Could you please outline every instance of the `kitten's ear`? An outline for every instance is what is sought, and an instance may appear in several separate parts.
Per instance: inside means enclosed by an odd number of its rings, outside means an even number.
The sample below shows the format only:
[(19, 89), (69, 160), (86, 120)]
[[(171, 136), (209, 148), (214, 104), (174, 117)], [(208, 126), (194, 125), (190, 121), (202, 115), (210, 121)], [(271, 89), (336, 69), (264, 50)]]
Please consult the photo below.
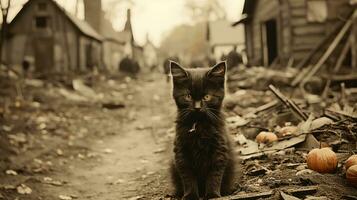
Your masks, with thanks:
[(227, 70), (227, 66), (226, 61), (223, 61), (219, 63), (212, 67), (212, 69), (206, 74), (210, 77), (220, 77), (224, 78)]
[(184, 78), (188, 76), (188, 74), (184, 68), (179, 65), (179, 64), (175, 62), (170, 60), (170, 71), (173, 78), (174, 79), (180, 78)]

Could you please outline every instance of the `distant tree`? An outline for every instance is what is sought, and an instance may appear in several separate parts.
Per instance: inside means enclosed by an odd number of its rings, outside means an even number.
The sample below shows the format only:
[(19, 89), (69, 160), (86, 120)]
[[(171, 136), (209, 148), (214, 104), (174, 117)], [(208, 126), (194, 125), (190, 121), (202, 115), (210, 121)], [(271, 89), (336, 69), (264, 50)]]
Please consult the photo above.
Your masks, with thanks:
[(206, 38), (206, 28), (204, 23), (198, 23), (194, 25), (181, 25), (177, 26), (170, 31), (163, 39), (161, 43), (160, 50), (162, 52), (169, 52), (170, 55), (165, 55), (168, 56), (179, 55), (179, 56), (188, 58), (188, 59), (192, 60), (196, 59), (200, 59), (204, 57), (207, 49), (208, 49), (208, 44)]
[(4, 61), (2, 60), (3, 56), (3, 51), (5, 40), (5, 39), (7, 32), (7, 28), (8, 24), (7, 20), (8, 18), (8, 14), (11, 4), (11, 0), (0, 0), (0, 6), (2, 17), (2, 21), (0, 35), (0, 64)]

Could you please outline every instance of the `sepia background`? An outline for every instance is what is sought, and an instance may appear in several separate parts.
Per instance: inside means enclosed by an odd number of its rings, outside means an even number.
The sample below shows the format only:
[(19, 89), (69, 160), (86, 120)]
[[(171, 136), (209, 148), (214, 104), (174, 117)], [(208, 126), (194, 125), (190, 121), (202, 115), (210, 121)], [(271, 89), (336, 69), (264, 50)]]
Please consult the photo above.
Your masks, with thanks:
[[(169, 61), (173, 60), (188, 68), (210, 67), (222, 60), (227, 61), (227, 92), (224, 106), (227, 128), (233, 139), (238, 164), (236, 191), (228, 199), (357, 199), (356, 184), (357, 165), (345, 166), (346, 160), (357, 152), (357, 1), (353, 0), (0, 0), (1, 13), (0, 50), (0, 199), (10, 200), (60, 199), (64, 200), (79, 199), (113, 200), (122, 199), (174, 199), (168, 170), (172, 155), (176, 108), (171, 96), (171, 84), (169, 74)], [(316, 148), (331, 148), (332, 154), (318, 153), (323, 159), (311, 160), (310, 151)]]

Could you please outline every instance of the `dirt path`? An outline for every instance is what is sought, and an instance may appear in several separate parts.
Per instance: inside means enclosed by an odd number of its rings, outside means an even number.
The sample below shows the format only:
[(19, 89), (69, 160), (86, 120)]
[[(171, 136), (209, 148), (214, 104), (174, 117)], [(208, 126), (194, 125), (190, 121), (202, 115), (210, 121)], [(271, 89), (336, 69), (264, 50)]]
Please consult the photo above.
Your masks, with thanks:
[[(46, 141), (39, 141), (45, 146), (58, 139), (60, 146), (44, 148), (46, 153), (34, 157), (35, 162), (42, 162), (40, 172), (26, 166), (34, 161), (29, 160), (19, 171), (17, 176), (5, 175), (2, 181), (0, 179), (0, 186), (4, 188), (8, 185), (12, 185), (16, 188), (19, 184), (25, 184), (32, 189), (31, 194), (22, 195), (7, 189), (0, 198), (9, 199), (44, 199), (48, 200), (57, 199), (104, 200), (133, 199), (163, 199), (169, 192), (168, 166), (171, 150), (170, 145), (172, 138), (172, 130), (175, 112), (173, 102), (170, 96), (170, 86), (165, 81), (165, 77), (159, 74), (148, 77), (143, 77), (127, 82), (128, 89), (124, 90), (126, 100), (124, 109), (104, 110), (93, 105), (81, 106), (75, 106), (64, 100), (58, 105), (54, 102), (52, 106), (58, 116), (60, 112), (68, 118), (66, 127), (69, 133), (59, 138), (53, 135)], [(42, 167), (50, 162), (48, 170), (41, 170), (46, 167)], [(113, 87), (118, 88), (122, 82), (118, 80), (118, 84)], [(23, 157), (28, 154), (24, 154), (16, 157)]]
[[(132, 199), (157, 199), (166, 195), (168, 191), (167, 168), (169, 148), (167, 144), (168, 138), (166, 133), (173, 123), (173, 105), (169, 93), (169, 85), (161, 79), (150, 82), (146, 81), (140, 84), (133, 96), (132, 100), (128, 102), (128, 119), (122, 122), (120, 126), (114, 126), (110, 131), (118, 134), (98, 141), (91, 145), (89, 149), (102, 149), (100, 160), (93, 162), (82, 161), (74, 164), (70, 169), (58, 174), (58, 177), (65, 176), (68, 182), (67, 188), (70, 195), (73, 194), (81, 199), (99, 199), (103, 200)], [(114, 118), (112, 123), (116, 123)]]

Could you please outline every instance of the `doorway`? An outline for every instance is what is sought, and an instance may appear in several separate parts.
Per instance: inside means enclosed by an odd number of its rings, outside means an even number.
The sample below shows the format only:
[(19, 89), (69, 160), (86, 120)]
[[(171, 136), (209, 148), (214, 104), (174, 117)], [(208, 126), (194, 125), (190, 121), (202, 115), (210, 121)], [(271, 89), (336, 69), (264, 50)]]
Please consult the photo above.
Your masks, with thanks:
[(271, 65), (276, 59), (278, 56), (278, 43), (277, 20), (275, 19), (270, 19), (264, 23), (262, 29), (263, 49), (263, 57), (264, 65), (267, 66)]
[(34, 45), (35, 61), (36, 71), (41, 72), (48, 72), (54, 69), (54, 62), (53, 64), (54, 57), (54, 53), (53, 46), (54, 46), (53, 42), (53, 38), (36, 38), (34, 41)]

